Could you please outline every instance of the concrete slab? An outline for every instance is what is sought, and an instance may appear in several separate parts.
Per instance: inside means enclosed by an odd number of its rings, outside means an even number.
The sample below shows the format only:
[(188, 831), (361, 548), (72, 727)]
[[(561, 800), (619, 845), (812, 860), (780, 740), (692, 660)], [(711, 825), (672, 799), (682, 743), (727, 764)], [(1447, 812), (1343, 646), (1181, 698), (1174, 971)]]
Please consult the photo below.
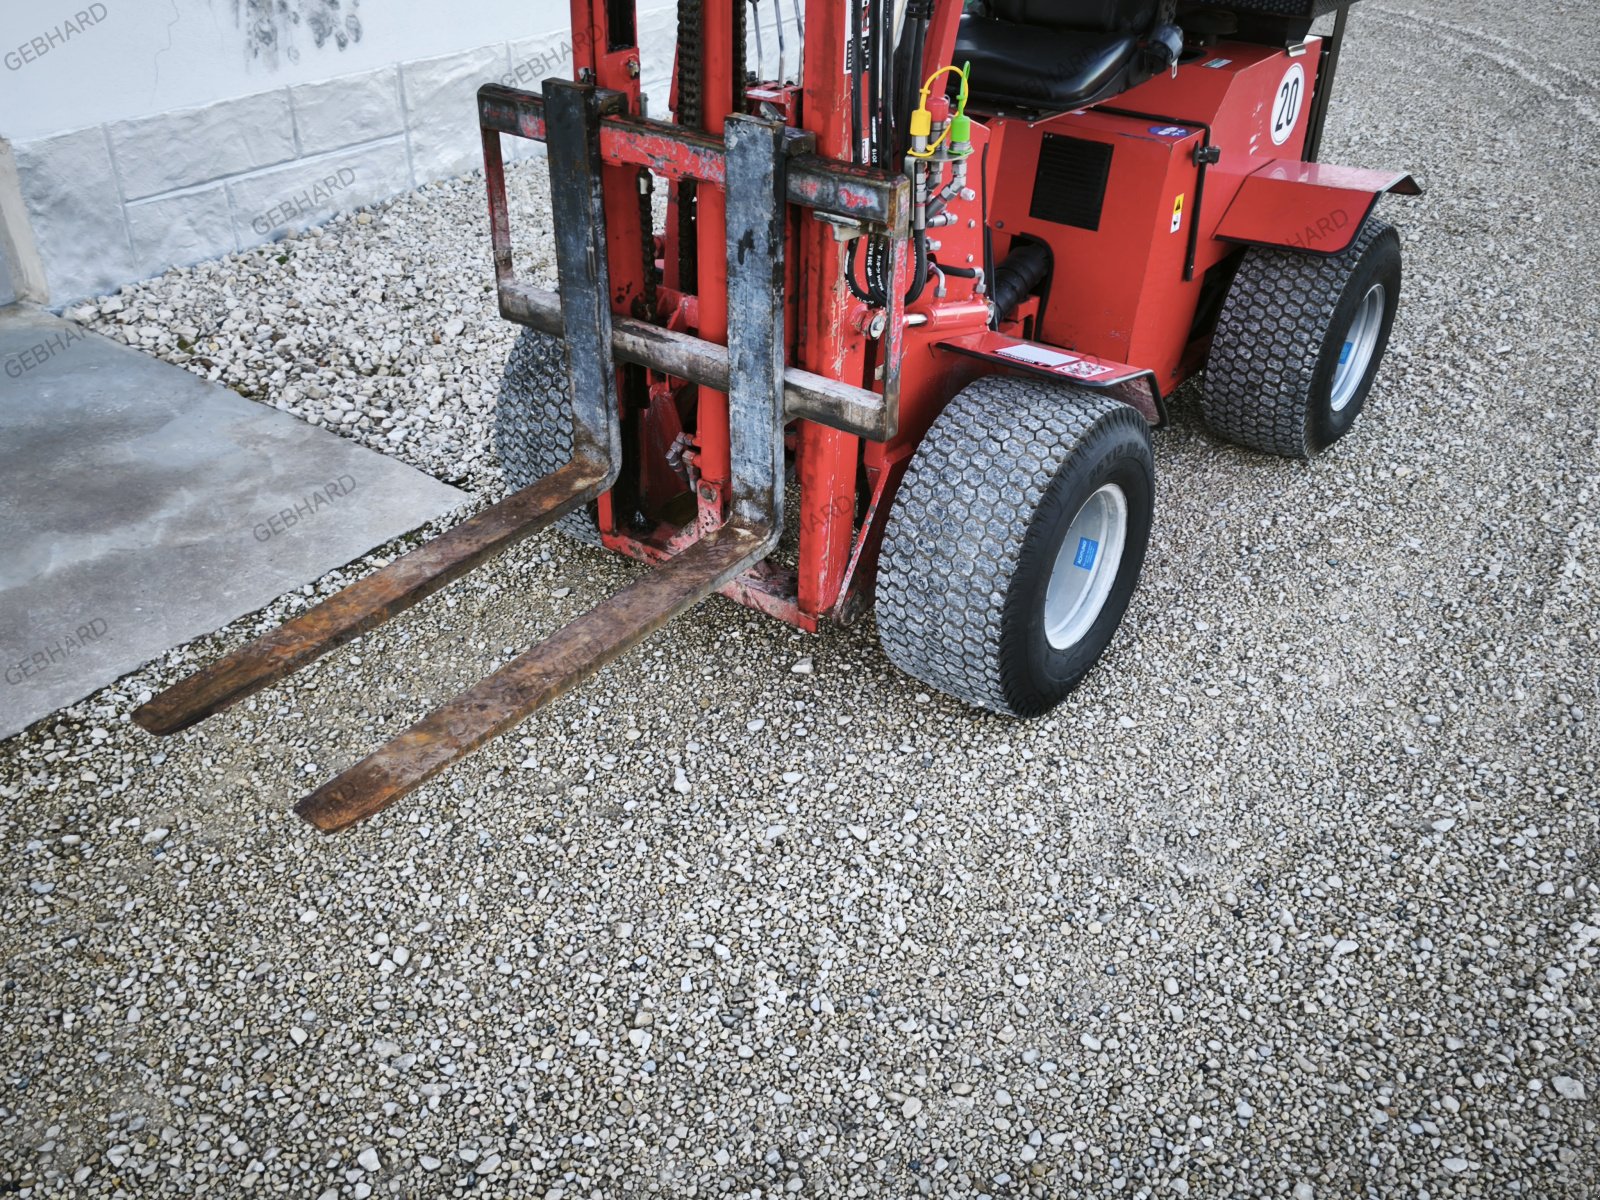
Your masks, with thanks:
[(188, 639), (207, 633), (446, 511), (467, 496), (414, 469), (47, 313), (14, 306), (0, 311), (0, 737), (9, 736)]

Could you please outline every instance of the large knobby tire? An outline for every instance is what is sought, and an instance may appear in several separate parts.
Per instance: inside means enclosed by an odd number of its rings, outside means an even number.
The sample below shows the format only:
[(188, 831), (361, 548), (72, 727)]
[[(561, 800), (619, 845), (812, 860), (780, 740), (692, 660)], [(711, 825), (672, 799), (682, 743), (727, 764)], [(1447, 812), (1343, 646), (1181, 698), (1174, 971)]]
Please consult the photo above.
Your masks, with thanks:
[(1202, 410), (1207, 424), (1217, 435), (1240, 446), (1289, 458), (1310, 459), (1347, 433), (1362, 409), (1386, 348), (1398, 306), (1402, 273), (1400, 242), (1394, 229), (1378, 219), (1367, 219), (1349, 248), (1331, 257), (1257, 247), (1246, 250), (1221, 311), (1204, 376)]
[(910, 675), (973, 705), (1016, 716), (1035, 716), (1054, 708), (1079, 683), (1108, 647), (1137, 583), (1146, 550), (1153, 508), (1154, 471), (1148, 423), (1136, 410), (1083, 388), (997, 375), (970, 384), (949, 403), (918, 448), (894, 502), (883, 539), (876, 598), (880, 642), (891, 661)]
[[(568, 394), (568, 362), (563, 340), (532, 328), (523, 328), (515, 342), (504, 369), (495, 412), (494, 442), (507, 492), (521, 490), (570, 462), (572, 454), (572, 409)], [(555, 527), (573, 539), (591, 545), (601, 545), (592, 502), (560, 518)]]

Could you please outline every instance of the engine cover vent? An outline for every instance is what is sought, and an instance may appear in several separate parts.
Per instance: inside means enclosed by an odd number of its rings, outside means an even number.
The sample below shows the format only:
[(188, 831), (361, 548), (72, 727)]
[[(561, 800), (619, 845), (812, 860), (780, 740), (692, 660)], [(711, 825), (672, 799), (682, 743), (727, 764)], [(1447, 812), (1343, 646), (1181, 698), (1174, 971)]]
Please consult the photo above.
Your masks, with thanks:
[(1109, 144), (1054, 134), (1046, 134), (1043, 139), (1030, 206), (1030, 216), (1037, 219), (1093, 231), (1098, 231), (1104, 204), (1113, 151)]

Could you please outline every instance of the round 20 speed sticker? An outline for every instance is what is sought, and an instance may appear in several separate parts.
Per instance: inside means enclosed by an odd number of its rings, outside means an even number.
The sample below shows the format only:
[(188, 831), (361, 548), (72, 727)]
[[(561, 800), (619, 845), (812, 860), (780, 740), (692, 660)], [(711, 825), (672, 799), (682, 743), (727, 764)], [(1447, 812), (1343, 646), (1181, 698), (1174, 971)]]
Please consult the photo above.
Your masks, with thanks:
[(1270, 131), (1274, 144), (1282, 145), (1292, 136), (1304, 107), (1306, 82), (1305, 71), (1299, 62), (1292, 64), (1284, 76), (1275, 96), (1272, 109)]

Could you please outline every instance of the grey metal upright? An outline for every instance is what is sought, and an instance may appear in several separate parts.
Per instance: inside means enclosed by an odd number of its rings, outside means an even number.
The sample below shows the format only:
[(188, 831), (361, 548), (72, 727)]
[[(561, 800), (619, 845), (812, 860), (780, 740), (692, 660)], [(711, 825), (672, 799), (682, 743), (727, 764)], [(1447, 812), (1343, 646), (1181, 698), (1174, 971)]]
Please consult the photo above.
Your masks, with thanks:
[(807, 141), (787, 136), (783, 125), (744, 115), (732, 115), (725, 120), (727, 289), (729, 383), (728, 388), (733, 521), (753, 530), (764, 527), (773, 545), (782, 532), (784, 469), (784, 413), (786, 274), (785, 240), (787, 221), (785, 170), (787, 155)]
[(621, 95), (561, 79), (546, 79), (543, 86), (548, 137), (551, 206), (563, 329), (569, 366), (574, 458), (591, 457), (608, 465), (602, 490), (614, 484), (620, 468), (621, 446), (615, 367), (612, 352), (612, 325), (604, 202), (601, 180), (600, 121), (607, 112), (624, 111)]

